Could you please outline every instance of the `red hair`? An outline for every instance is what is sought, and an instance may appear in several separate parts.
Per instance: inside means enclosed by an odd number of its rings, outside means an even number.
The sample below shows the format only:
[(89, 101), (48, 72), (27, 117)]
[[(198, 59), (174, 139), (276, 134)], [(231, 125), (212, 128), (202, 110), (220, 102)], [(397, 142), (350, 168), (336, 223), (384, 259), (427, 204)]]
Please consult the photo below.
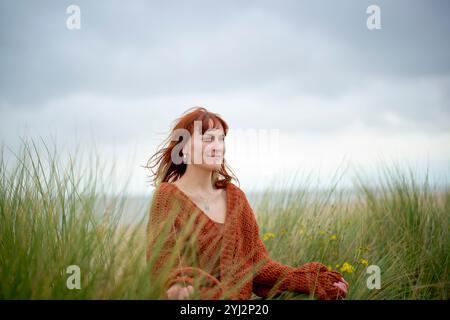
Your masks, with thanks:
[[(185, 173), (187, 166), (185, 163), (175, 164), (171, 158), (172, 151), (177, 144), (181, 143), (182, 148), (187, 142), (182, 137), (178, 137), (178, 141), (173, 139), (173, 134), (176, 129), (187, 129), (192, 135), (194, 130), (194, 121), (202, 121), (202, 135), (208, 130), (214, 128), (218, 129), (222, 128), (226, 137), (229, 128), (226, 122), (218, 114), (209, 112), (208, 110), (202, 107), (193, 107), (184, 112), (182, 116), (174, 121), (174, 125), (169, 136), (163, 141), (159, 150), (148, 160), (146, 168), (150, 169), (152, 173), (152, 185), (156, 186), (162, 182), (172, 182), (177, 180)], [(214, 172), (213, 177), (216, 188), (225, 188), (228, 183), (233, 179), (240, 183), (227, 164), (224, 157), (220, 170)]]

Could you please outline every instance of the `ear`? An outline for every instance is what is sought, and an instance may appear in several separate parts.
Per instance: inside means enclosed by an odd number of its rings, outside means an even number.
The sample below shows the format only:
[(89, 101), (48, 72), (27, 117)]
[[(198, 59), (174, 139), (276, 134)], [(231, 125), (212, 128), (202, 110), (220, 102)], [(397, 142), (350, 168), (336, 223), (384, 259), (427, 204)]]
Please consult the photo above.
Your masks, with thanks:
[(184, 146), (183, 145), (182, 152), (184, 154), (189, 153), (190, 147), (190, 140), (188, 140)]
[(186, 143), (183, 147), (183, 153), (190, 153), (192, 148), (192, 140), (190, 137), (186, 142)]

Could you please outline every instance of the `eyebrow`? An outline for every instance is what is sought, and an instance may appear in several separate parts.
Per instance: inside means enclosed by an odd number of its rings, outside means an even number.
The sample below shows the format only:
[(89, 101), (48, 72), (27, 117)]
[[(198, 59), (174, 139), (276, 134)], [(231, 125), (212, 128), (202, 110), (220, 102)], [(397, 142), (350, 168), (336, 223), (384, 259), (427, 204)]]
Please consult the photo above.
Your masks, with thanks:
[[(213, 136), (215, 135), (210, 133), (205, 133), (204, 136), (206, 135)], [(219, 134), (217, 135), (223, 137), (226, 135), (224, 134)]]

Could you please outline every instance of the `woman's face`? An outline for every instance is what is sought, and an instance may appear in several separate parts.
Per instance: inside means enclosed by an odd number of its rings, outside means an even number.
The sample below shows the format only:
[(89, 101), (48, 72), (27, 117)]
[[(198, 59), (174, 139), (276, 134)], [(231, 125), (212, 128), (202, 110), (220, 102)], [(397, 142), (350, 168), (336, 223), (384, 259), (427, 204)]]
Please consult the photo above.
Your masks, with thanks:
[(183, 149), (183, 152), (187, 151), (188, 157), (188, 163), (196, 165), (208, 170), (215, 171), (220, 169), (224, 159), (225, 147), (224, 139), (225, 137), (223, 129), (213, 128), (207, 130), (202, 136), (201, 132), (191, 135), (190, 139)]

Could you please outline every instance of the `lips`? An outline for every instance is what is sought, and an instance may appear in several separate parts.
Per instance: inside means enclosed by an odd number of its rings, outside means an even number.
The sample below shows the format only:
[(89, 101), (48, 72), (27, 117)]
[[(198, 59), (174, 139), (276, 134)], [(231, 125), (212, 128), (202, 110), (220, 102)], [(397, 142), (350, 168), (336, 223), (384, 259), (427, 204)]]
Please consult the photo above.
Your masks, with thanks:
[(222, 162), (223, 160), (223, 156), (219, 156), (215, 155), (217, 156), (209, 156), (210, 159), (213, 159), (211, 160), (217, 163), (218, 162)]

